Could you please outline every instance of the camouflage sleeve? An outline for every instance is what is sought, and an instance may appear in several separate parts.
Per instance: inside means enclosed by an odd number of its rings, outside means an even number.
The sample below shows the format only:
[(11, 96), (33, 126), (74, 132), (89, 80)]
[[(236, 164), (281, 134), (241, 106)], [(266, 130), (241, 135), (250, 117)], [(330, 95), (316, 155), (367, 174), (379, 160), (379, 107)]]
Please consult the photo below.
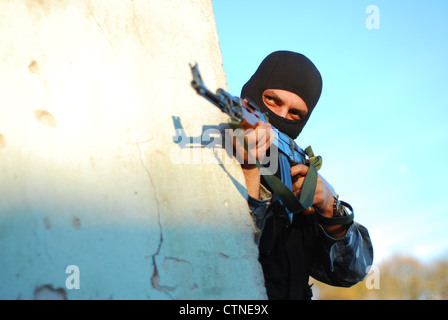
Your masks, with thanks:
[(349, 228), (345, 236), (338, 239), (333, 238), (326, 234), (323, 228), (319, 226), (321, 235), (320, 239), (318, 256), (311, 271), (311, 276), (315, 279), (330, 285), (336, 286), (349, 287), (361, 281), (363, 281), (368, 271), (368, 267), (372, 265), (373, 261), (373, 248), (368, 231), (365, 227), (358, 223), (354, 222)]
[(272, 194), (261, 184), (260, 191), (260, 199), (256, 199), (248, 196), (248, 203), (251, 215), (254, 221), (255, 225), (255, 230), (254, 239), (256, 244), (258, 245), (266, 220), (272, 215), (272, 211), (268, 209), (270, 205), (272, 198)]

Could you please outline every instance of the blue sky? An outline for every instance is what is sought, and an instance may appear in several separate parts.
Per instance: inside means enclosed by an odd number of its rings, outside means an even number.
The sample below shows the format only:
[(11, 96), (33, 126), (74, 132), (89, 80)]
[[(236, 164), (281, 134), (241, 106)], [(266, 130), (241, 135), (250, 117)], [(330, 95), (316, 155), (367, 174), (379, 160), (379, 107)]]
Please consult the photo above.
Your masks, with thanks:
[[(212, 0), (229, 92), (239, 96), (242, 87), (256, 69), (264, 57), (275, 50), (289, 50), (303, 53), (314, 62), (322, 74), (324, 86), (321, 98), (307, 125), (297, 141), (302, 148), (312, 144), (314, 152), (323, 156), (324, 164), (320, 172), (335, 188), (342, 198), (354, 206), (356, 220), (368, 228), (374, 244), (376, 263), (396, 252), (409, 253), (426, 260), (448, 253), (448, 167), (448, 52), (448, 1), (438, 0), (317, 0), (313, 1), (295, 0)], [(365, 13), (368, 5), (375, 5), (379, 10), (379, 29), (368, 29), (365, 22), (373, 12)]]

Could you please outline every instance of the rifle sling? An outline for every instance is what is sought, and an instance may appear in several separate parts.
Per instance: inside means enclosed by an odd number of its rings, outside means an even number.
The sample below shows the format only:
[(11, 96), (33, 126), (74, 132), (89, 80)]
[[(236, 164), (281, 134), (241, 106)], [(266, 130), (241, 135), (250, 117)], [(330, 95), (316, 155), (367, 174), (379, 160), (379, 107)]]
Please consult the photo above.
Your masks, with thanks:
[[(264, 175), (263, 177), (266, 182), (277, 196), (282, 202), (285, 207), (291, 212), (295, 214), (300, 212), (312, 206), (317, 182), (317, 172), (313, 165), (309, 164), (309, 169), (304, 182), (299, 198), (295, 196), (293, 192), (275, 175)], [(263, 166), (258, 163), (257, 162), (257, 166)]]

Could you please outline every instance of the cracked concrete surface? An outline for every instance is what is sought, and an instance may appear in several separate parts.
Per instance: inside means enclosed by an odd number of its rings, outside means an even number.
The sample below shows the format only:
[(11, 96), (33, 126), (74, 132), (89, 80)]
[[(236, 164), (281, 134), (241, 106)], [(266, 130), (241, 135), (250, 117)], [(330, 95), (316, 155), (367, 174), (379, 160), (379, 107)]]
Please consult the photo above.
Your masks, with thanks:
[[(145, 170), (147, 174), (150, 183), (154, 191), (153, 198), (155, 202), (157, 211), (157, 224), (159, 228), (159, 240), (156, 251), (152, 256), (153, 268), (153, 272), (151, 278), (151, 286), (157, 290), (162, 291), (168, 294), (172, 298), (167, 291), (172, 291), (173, 289), (169, 287), (161, 286), (157, 267), (156, 258), (159, 254), (163, 243), (163, 230), (162, 225), (160, 219), (160, 206), (159, 201), (157, 195), (157, 190), (153, 180), (150, 172), (146, 166), (142, 156), (141, 150), (138, 141), (136, 145), (139, 154), (139, 158), (142, 166)], [(150, 143), (150, 140), (146, 141)]]
[[(258, 252), (253, 240), (253, 226), (245, 199), (244, 177), (238, 165), (221, 162), (211, 148), (193, 150), (200, 159), (212, 159), (206, 163), (173, 163), (171, 156), (181, 148), (172, 140), (176, 133), (172, 118), (180, 120), (187, 135), (194, 137), (201, 135), (203, 126), (214, 126), (227, 121), (226, 116), (195, 93), (190, 86), (191, 76), (188, 63), (199, 62), (204, 80), (211, 89), (227, 87), (214, 19), (210, 0), (144, 0), (88, 1), (67, 0), (23, 1), (8, 0), (0, 2), (0, 18), (2, 22), (0, 53), (0, 151), (0, 192), (4, 200), (0, 202), (0, 284), (0, 299), (265, 299), (261, 268), (256, 260)], [(66, 268), (69, 264), (79, 267), (80, 289), (66, 289)]]

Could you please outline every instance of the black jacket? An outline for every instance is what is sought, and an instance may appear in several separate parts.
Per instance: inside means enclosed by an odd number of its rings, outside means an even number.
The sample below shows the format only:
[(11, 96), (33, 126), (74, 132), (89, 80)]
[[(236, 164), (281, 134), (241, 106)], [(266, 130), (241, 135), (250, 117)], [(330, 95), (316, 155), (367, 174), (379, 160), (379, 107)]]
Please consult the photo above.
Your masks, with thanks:
[(367, 229), (358, 223), (354, 222), (349, 226), (346, 235), (340, 239), (335, 239), (326, 234), (324, 230), (320, 225), (315, 214), (298, 214), (290, 221), (289, 217), (282, 212), (283, 207), (276, 202), (271, 204), (269, 199), (260, 200), (249, 198), (249, 205), (261, 234), (258, 241), (259, 245), (259, 260), (263, 269), (268, 299), (310, 299), (312, 295), (308, 284), (310, 276), (329, 285), (349, 287), (364, 279), (369, 267), (373, 262), (373, 249)]

